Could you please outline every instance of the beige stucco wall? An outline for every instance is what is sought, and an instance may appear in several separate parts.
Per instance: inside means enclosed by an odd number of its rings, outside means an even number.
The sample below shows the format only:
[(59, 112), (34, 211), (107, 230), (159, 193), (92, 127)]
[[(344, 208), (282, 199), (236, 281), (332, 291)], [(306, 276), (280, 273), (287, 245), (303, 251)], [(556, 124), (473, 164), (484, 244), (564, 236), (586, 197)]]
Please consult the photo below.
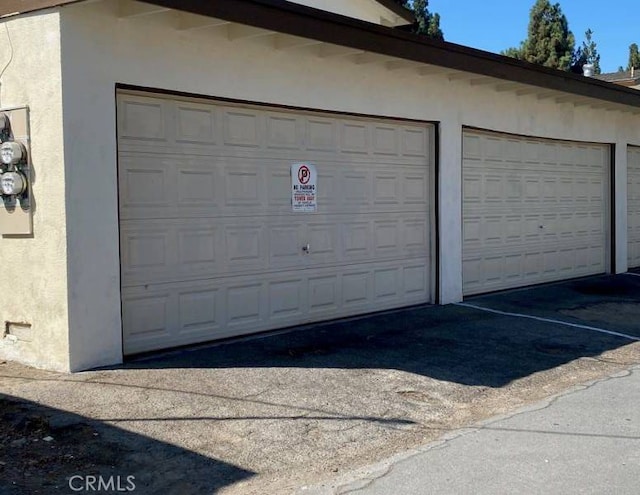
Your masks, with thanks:
[(68, 335), (65, 194), (65, 177), (63, 165), (62, 117), (59, 12), (46, 11), (38, 14), (0, 21), (0, 70), (8, 64), (0, 83), (0, 108), (29, 105), (30, 112), (32, 161), (35, 174), (33, 189), (35, 204), (34, 236), (0, 237), (0, 257), (3, 261), (0, 301), (0, 324), (4, 330), (7, 322), (29, 323), (32, 329), (23, 329), (0, 339), (0, 359), (16, 359), (35, 366), (58, 370), (69, 370)]
[[(120, 83), (220, 97), (327, 110), (440, 122), (440, 286), (443, 303), (462, 299), (461, 240), (461, 146), (463, 125), (542, 137), (615, 143), (618, 150), (626, 149), (626, 142), (640, 143), (640, 116), (557, 103), (552, 99), (539, 100), (536, 94), (524, 96), (486, 86), (476, 86), (441, 75), (420, 76), (413, 70), (390, 70), (382, 64), (357, 64), (349, 57), (321, 57), (309, 50), (276, 50), (268, 37), (230, 41), (223, 28), (178, 32), (168, 15), (123, 19), (117, 18), (117, 1), (73, 5), (61, 10), (65, 172), (58, 170), (56, 196), (64, 191), (67, 208), (68, 290), (70, 369), (77, 370), (120, 361), (122, 353), (120, 307), (115, 84)], [(621, 191), (616, 223), (618, 271), (626, 266), (626, 209)], [(39, 219), (36, 227), (47, 231), (64, 256), (64, 238), (50, 232), (59, 220), (48, 215)], [(51, 362), (62, 363), (66, 355), (62, 343), (46, 342), (46, 352), (52, 354)], [(620, 183), (626, 184), (626, 153), (617, 152), (616, 174)], [(56, 330), (65, 323), (62, 310), (55, 322)], [(64, 273), (57, 272), (56, 288), (64, 279)], [(47, 204), (62, 215), (60, 205)], [(66, 176), (66, 190), (60, 183)], [(46, 286), (44, 280), (31, 282)], [(34, 96), (42, 94), (31, 87)], [(28, 312), (26, 303), (19, 310)]]

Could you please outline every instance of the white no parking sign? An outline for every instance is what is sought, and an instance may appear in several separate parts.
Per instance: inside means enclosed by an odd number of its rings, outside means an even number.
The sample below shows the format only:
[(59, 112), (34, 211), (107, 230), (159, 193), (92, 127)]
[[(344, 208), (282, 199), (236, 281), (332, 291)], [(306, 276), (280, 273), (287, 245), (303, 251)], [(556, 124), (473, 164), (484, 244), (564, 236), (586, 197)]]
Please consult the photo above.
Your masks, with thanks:
[(295, 212), (317, 212), (317, 172), (315, 166), (307, 163), (296, 163), (291, 166), (292, 198), (292, 210)]

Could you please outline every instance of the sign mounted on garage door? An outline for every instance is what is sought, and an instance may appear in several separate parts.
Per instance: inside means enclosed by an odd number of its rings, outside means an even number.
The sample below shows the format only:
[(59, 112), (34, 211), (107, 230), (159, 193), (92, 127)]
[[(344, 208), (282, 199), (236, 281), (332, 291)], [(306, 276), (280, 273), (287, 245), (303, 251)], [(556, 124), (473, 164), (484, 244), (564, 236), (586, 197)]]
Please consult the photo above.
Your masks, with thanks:
[[(430, 125), (291, 111), (273, 108), (164, 97), (122, 92), (118, 97), (118, 120), (121, 256), (124, 350), (128, 354), (199, 342), (431, 301), (430, 222)], [(292, 164), (312, 164), (317, 172), (316, 212), (294, 212), (292, 206)]]
[(468, 295), (601, 273), (607, 270), (608, 177), (610, 149), (605, 145), (536, 139), (466, 129), (464, 133), (463, 152), (463, 292)]
[(628, 149), (628, 173), (627, 177), (628, 187), (628, 263), (629, 268), (635, 268), (640, 267), (640, 147), (630, 147)]

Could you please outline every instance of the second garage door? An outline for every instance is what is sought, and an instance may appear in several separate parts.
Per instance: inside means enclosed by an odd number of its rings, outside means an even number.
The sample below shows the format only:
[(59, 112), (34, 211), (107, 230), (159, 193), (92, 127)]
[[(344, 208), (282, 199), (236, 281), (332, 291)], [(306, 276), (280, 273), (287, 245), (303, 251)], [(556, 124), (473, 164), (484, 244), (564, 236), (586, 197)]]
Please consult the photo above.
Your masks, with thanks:
[(628, 246), (628, 264), (629, 268), (633, 268), (640, 267), (640, 147), (629, 147), (628, 150)]
[[(430, 125), (338, 116), (123, 92), (118, 98), (120, 210), (124, 352), (129, 354), (431, 301), (430, 220)], [(292, 213), (290, 166), (301, 161), (313, 163), (318, 169), (318, 213)]]
[(534, 139), (465, 129), (463, 144), (463, 292), (468, 295), (606, 272), (607, 267), (607, 232), (609, 147), (605, 145)]

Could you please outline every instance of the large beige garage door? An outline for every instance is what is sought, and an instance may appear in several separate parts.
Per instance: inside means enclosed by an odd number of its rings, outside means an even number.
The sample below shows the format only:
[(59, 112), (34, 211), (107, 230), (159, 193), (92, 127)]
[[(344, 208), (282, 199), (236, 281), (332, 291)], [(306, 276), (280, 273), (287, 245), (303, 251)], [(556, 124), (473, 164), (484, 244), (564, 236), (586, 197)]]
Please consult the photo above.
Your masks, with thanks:
[[(121, 93), (118, 98), (120, 212), (124, 349), (127, 354), (216, 339), (430, 301), (430, 129), (428, 125), (345, 117), (211, 102)], [(292, 213), (290, 165), (302, 161), (314, 164), (318, 172), (318, 211), (314, 213)]]
[(633, 268), (640, 267), (640, 147), (629, 147), (628, 150), (628, 244), (628, 267)]
[(468, 295), (606, 272), (607, 266), (607, 228), (609, 147), (602, 145), (531, 139), (465, 129), (463, 148), (463, 293)]

